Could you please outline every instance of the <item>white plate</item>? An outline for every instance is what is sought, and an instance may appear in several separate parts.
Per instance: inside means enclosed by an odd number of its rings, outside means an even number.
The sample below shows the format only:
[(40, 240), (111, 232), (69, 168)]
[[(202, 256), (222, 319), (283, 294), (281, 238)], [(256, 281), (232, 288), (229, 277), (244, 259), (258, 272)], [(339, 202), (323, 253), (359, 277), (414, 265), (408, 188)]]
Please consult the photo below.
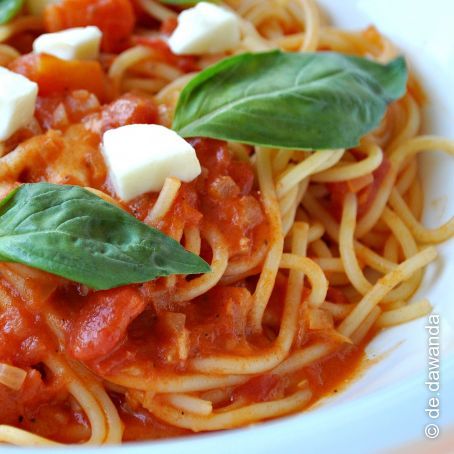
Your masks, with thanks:
[[(440, 257), (436, 264), (431, 265), (418, 296), (428, 296), (442, 320), (441, 333), (441, 386), (439, 398), (441, 403), (441, 417), (432, 422), (425, 410), (432, 395), (425, 384), (428, 370), (427, 358), (428, 342), (427, 320), (420, 320), (385, 332), (376, 338), (367, 350), (370, 357), (382, 358), (366, 370), (362, 377), (335, 398), (327, 399), (310, 411), (293, 416), (239, 430), (172, 440), (105, 448), (105, 452), (143, 453), (147, 452), (196, 454), (211, 452), (218, 454), (235, 452), (260, 453), (279, 453), (328, 452), (358, 454), (383, 452), (422, 440), (424, 452), (434, 452), (434, 441), (425, 440), (424, 429), (428, 423), (437, 423), (441, 430), (440, 438), (454, 432), (454, 250), (454, 240), (440, 247)], [(337, 26), (359, 29), (373, 23), (403, 49), (428, 92), (431, 104), (426, 113), (427, 130), (454, 139), (454, 96), (452, 84), (454, 77), (454, 0), (341, 0), (318, 0)], [(454, 213), (454, 202), (447, 194), (454, 194), (454, 162), (438, 152), (422, 158), (425, 193), (425, 219), (428, 225), (438, 225)], [(70, 447), (60, 451), (66, 454), (83, 452), (80, 448)], [(0, 451), (18, 453), (17, 449), (2, 447)], [(19, 450), (33, 452), (37, 450)]]

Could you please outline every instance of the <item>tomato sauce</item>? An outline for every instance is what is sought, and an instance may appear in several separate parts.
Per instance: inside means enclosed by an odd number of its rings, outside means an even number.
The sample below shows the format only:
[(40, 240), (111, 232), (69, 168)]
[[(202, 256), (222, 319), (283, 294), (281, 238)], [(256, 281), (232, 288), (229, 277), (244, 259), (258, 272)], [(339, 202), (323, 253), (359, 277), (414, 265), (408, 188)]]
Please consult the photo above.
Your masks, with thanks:
[[(251, 301), (251, 291), (245, 286), (218, 286), (182, 308), (171, 307), (171, 295), (159, 279), (149, 283), (100, 292), (90, 292), (78, 285), (67, 285), (58, 289), (46, 304), (62, 318), (61, 328), (66, 334), (66, 352), (102, 375), (109, 375), (131, 366), (139, 367), (145, 373), (152, 374), (156, 366), (163, 371), (184, 372), (186, 367), (179, 351), (178, 338), (187, 330), (190, 347), (187, 357), (192, 358), (214, 353), (231, 353), (243, 355), (252, 353), (245, 322)], [(170, 211), (157, 227), (169, 234), (187, 225), (197, 225), (207, 219), (224, 232), (232, 256), (250, 253), (255, 241), (262, 238), (265, 218), (258, 193), (253, 190), (254, 174), (249, 166), (232, 158), (223, 142), (197, 139), (193, 143), (206, 173), (195, 182), (184, 185)], [(0, 420), (60, 441), (79, 441), (88, 438), (87, 421), (65, 389), (64, 384), (54, 380), (44, 368), (37, 368), (49, 348), (53, 348), (51, 338), (40, 338), (46, 329), (41, 318), (23, 309), (4, 312), (0, 318), (4, 350), (0, 350), (0, 359), (28, 368), (27, 385), (28, 393), (8, 391), (1, 387), (3, 407), (0, 411)], [(349, 376), (360, 360), (362, 349), (356, 348), (337, 354), (303, 371), (318, 397), (326, 393)], [(125, 440), (183, 435), (188, 432), (165, 425), (140, 407), (134, 407), (124, 397), (112, 394), (126, 426)], [(94, 114), (102, 126), (104, 112), (108, 111), (110, 124), (126, 124), (140, 117), (145, 121), (154, 118), (154, 108), (132, 97), (125, 97), (109, 106), (86, 114), (85, 120), (93, 122)], [(276, 375), (264, 374), (254, 378), (234, 391), (232, 399), (247, 402), (258, 402), (283, 397), (288, 384)], [(127, 208), (140, 219), (144, 218), (156, 199), (156, 195), (145, 195), (133, 201)], [(45, 127), (49, 103), (61, 102), (70, 106), (75, 104), (70, 94), (59, 98), (52, 97), (39, 105), (39, 114)], [(278, 285), (270, 305), (279, 318), (284, 294)], [(14, 335), (5, 335), (12, 322), (15, 326)], [(77, 106), (69, 114), (76, 116), (82, 114)], [(55, 427), (69, 427), (64, 436)], [(270, 339), (261, 339), (262, 345), (271, 345)], [(39, 313), (44, 307), (38, 306), (32, 313)], [(8, 352), (18, 352), (12, 358)]]
[(5, 292), (0, 307), (0, 361), (20, 367), (27, 371), (26, 378), (20, 390), (13, 390), (0, 384), (0, 423), (9, 424), (37, 433), (55, 440), (68, 443), (82, 441), (88, 438), (90, 434), (90, 428), (85, 415), (76, 402), (70, 397), (64, 380), (55, 376), (43, 363), (48, 352), (59, 350), (58, 344), (50, 333), (39, 311), (34, 311), (31, 306), (38, 305), (39, 297), (30, 304), (26, 304), (10, 287), (7, 282), (2, 281), (1, 285)]
[[(265, 318), (265, 329), (262, 335), (251, 336), (246, 322), (257, 277), (246, 278), (234, 285), (219, 285), (190, 302), (174, 303), (172, 297), (184, 278), (176, 277), (175, 286), (168, 286), (164, 279), (105, 291), (94, 292), (82, 286), (41, 273), (38, 278), (27, 276), (21, 286), (7, 280), (7, 269), (1, 268), (6, 277), (0, 283), (12, 303), (0, 308), (0, 361), (24, 368), (28, 374), (20, 391), (14, 391), (0, 384), (0, 423), (10, 424), (62, 442), (82, 442), (90, 437), (88, 418), (68, 392), (64, 378), (56, 377), (44, 364), (47, 353), (64, 351), (68, 357), (80, 361), (100, 376), (108, 376), (133, 367), (149, 378), (160, 374), (189, 372), (188, 360), (213, 354), (249, 355), (258, 353), (271, 346), (278, 333), (287, 281), (287, 274), (279, 275)], [(36, 115), (42, 134), (36, 135), (31, 131), (15, 139), (23, 148), (28, 165), (10, 182), (11, 188), (20, 183), (41, 181), (87, 186), (104, 191), (114, 196), (99, 148), (102, 132), (131, 123), (159, 123), (159, 110), (154, 101), (144, 95), (126, 94), (109, 103), (111, 90), (99, 62), (66, 62), (47, 55), (30, 55), (17, 58), (9, 67), (40, 84)], [(246, 257), (268, 241), (269, 229), (252, 167), (234, 158), (223, 141), (197, 138), (191, 140), (203, 169), (201, 176), (191, 183), (183, 183), (171, 208), (154, 226), (169, 235), (176, 236), (188, 227), (213, 225), (221, 232), (226, 242), (230, 258)], [(127, 0), (64, 0), (46, 9), (45, 22), (47, 30), (54, 31), (74, 26), (97, 25), (103, 30), (103, 51), (117, 52), (136, 42), (148, 46), (162, 60), (187, 72), (198, 70), (196, 58), (173, 56), (162, 38), (132, 37), (136, 16)], [(228, 403), (263, 402), (284, 397), (306, 378), (314, 392), (314, 401), (338, 388), (356, 371), (363, 353), (363, 346), (345, 348), (289, 377), (281, 377), (272, 373), (258, 375), (232, 390)], [(125, 426), (124, 441), (163, 438), (190, 434), (188, 431), (169, 426), (150, 414), (130, 395), (108, 390)], [(386, 159), (366, 187), (361, 187), (359, 212), (363, 213), (372, 202), (389, 166)], [(123, 204), (123, 208), (142, 221), (146, 219), (158, 196), (149, 193)], [(334, 211), (339, 212), (343, 195), (353, 187), (346, 185), (329, 186)], [(303, 329), (297, 339), (297, 347), (328, 339), (322, 330), (306, 336)], [(44, 316), (54, 314), (54, 321), (63, 335), (61, 345), (49, 329)], [(329, 300), (339, 303), (348, 302), (341, 292), (330, 288)], [(207, 243), (202, 241), (201, 256), (210, 262), (212, 253)], [(162, 25), (163, 34), (171, 33), (176, 24), (171, 19)], [(302, 308), (309, 293), (305, 290), (302, 300)]]
[[(272, 344), (273, 336), (265, 335), (251, 343), (245, 320), (252, 301), (251, 294), (256, 277), (234, 286), (217, 286), (188, 304), (172, 305), (172, 289), (167, 288), (163, 279), (139, 285), (132, 285), (106, 291), (92, 292), (82, 286), (69, 283), (59, 287), (46, 301), (19, 302), (21, 309), (10, 309), (0, 314), (0, 360), (27, 368), (25, 391), (15, 392), (0, 386), (0, 397), (3, 403), (0, 413), (0, 421), (24, 428), (59, 441), (81, 441), (89, 438), (89, 427), (85, 416), (60, 380), (55, 378), (42, 364), (46, 351), (58, 347), (40, 315), (47, 308), (58, 316), (61, 330), (65, 333), (65, 350), (69, 356), (81, 361), (100, 375), (110, 375), (130, 367), (138, 367), (145, 375), (152, 376), (156, 371), (178, 373), (187, 372), (186, 360), (210, 354), (229, 353), (246, 356)], [(250, 166), (234, 159), (222, 141), (194, 139), (193, 143), (204, 171), (196, 181), (183, 185), (171, 209), (157, 227), (170, 234), (184, 227), (209, 222), (217, 226), (225, 235), (231, 257), (247, 255), (267, 236), (267, 227), (259, 193), (254, 189), (254, 174)], [(259, 402), (282, 397), (303, 378), (308, 380), (317, 398), (330, 392), (348, 378), (360, 362), (363, 349), (357, 347), (343, 350), (287, 379), (271, 374), (259, 375), (233, 390), (232, 401)], [(104, 128), (136, 121), (156, 121), (155, 105), (135, 96), (125, 96), (105, 107), (93, 106), (84, 111), (77, 103), (78, 98), (87, 99), (87, 93), (77, 91), (42, 99), (38, 106), (38, 116), (44, 128), (56, 126), (49, 117), (50, 106), (60, 103), (64, 105), (72, 122), (78, 120), (98, 127), (91, 140), (95, 144)], [(126, 428), (125, 440), (168, 437), (189, 433), (161, 422), (127, 397), (111, 392)], [(124, 207), (139, 219), (144, 219), (156, 199), (156, 194), (145, 194)], [(275, 319), (280, 320), (286, 277), (280, 277), (268, 309)], [(52, 167), (59, 160), (57, 149), (54, 155), (40, 171), (48, 177), (53, 175)], [(106, 190), (108, 186), (105, 172), (104, 178), (89, 181), (95, 187)], [(331, 299), (343, 303), (342, 295), (331, 289)], [(209, 248), (204, 243), (201, 253), (209, 259)], [(184, 340), (190, 348), (183, 354), (180, 344)], [(317, 335), (313, 335), (309, 341), (317, 341)], [(66, 431), (57, 430), (64, 426)]]

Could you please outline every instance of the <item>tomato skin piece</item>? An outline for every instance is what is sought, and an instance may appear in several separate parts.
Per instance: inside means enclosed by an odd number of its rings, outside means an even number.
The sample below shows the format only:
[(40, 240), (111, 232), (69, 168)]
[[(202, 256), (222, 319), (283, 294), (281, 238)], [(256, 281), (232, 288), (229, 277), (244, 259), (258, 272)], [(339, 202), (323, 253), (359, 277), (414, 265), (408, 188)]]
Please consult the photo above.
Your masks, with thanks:
[(130, 38), (135, 25), (135, 17), (133, 8), (129, 0), (64, 0), (56, 4), (52, 4), (47, 6), (44, 13), (44, 19), (46, 30), (50, 32), (54, 32), (73, 27), (81, 27), (91, 25), (99, 27), (103, 34), (101, 45), (101, 49), (105, 52), (112, 53), (120, 52), (129, 46), (130, 42)]
[(99, 359), (111, 352), (126, 338), (126, 333), (129, 323), (145, 309), (146, 303), (144, 299), (136, 289), (127, 287), (96, 292), (89, 295), (82, 309), (73, 322), (68, 339), (68, 353), (78, 360), (87, 361)]
[(9, 68), (13, 71), (18, 73), (39, 84), (39, 96), (47, 96), (65, 93), (73, 90), (84, 89), (96, 95), (100, 101), (105, 101), (106, 95), (107, 79), (98, 61), (82, 61), (78, 60), (68, 61), (46, 54), (28, 54), (18, 58), (11, 63)]

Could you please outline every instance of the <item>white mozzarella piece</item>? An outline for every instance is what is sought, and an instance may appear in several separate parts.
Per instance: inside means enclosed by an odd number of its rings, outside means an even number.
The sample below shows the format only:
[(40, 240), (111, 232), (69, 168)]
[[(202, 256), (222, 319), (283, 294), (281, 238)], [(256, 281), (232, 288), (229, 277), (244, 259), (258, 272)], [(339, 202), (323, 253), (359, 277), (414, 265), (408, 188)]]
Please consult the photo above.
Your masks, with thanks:
[(184, 55), (188, 54), (197, 55), (209, 53), (218, 53), (233, 49), (240, 43), (240, 25), (238, 17), (234, 14), (223, 8), (206, 2), (201, 2), (194, 7), (186, 10), (180, 13), (178, 19), (178, 26), (170, 37), (168, 43), (173, 53), (179, 55)]
[(158, 125), (138, 124), (124, 126), (104, 132), (102, 150), (109, 172), (110, 178), (116, 192), (123, 200), (128, 201), (144, 193), (152, 191), (158, 191), (162, 188), (167, 177), (175, 177), (185, 182), (193, 181), (201, 172), (201, 167), (193, 147), (176, 133), (168, 128)]
[(6, 140), (19, 129), (27, 125), (33, 117), (38, 90), (38, 85), (23, 76), (8, 70), (0, 66), (0, 141)]
[(65, 60), (92, 60), (98, 58), (102, 33), (98, 27), (93, 26), (72, 28), (59, 32), (44, 34), (40, 35), (33, 43), (33, 49), (35, 53), (43, 53), (52, 55)]
[(26, 7), (29, 13), (34, 16), (38, 16), (39, 17), (43, 15), (45, 8), (49, 5), (53, 4), (60, 3), (61, 0), (27, 0), (26, 3)]

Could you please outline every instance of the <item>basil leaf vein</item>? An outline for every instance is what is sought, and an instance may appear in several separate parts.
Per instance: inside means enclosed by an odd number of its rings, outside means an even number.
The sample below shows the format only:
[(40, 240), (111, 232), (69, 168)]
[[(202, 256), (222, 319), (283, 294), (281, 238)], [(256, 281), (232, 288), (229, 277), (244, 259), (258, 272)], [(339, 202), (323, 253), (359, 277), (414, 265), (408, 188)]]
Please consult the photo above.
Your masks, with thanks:
[(19, 12), (24, 4), (24, 0), (0, 0), (0, 25), (8, 22), (16, 16)]
[(49, 272), (86, 285), (97, 290), (106, 289), (133, 283), (138, 283), (173, 274), (197, 274), (211, 271), (209, 265), (199, 257), (187, 251), (178, 243), (158, 230), (148, 226), (127, 213), (84, 189), (76, 186), (65, 186), (46, 183), (23, 184), (0, 202), (0, 260), (20, 263)]
[(247, 53), (228, 58), (203, 71), (187, 84), (179, 97), (172, 128), (184, 137), (200, 136), (264, 146), (297, 149), (314, 149), (347, 148), (357, 145), (361, 137), (378, 126), (385, 113), (388, 103), (399, 98), (404, 94), (408, 75), (404, 59), (400, 57), (385, 66), (364, 58), (329, 52), (309, 53), (287, 53), (279, 51), (260, 53)]

